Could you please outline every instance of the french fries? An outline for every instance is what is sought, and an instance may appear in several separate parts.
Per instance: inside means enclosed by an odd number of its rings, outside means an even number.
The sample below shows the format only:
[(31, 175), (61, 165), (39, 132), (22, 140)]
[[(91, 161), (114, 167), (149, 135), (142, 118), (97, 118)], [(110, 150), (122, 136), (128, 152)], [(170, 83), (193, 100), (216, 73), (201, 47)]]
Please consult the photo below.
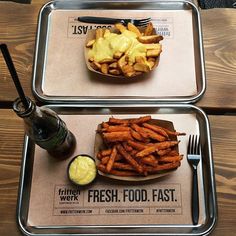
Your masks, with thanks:
[[(156, 34), (152, 23), (150, 22), (145, 29), (139, 29), (133, 23), (128, 23), (127, 27), (120, 23), (115, 24), (114, 29), (105, 29), (100, 28), (96, 30), (94, 38), (86, 42), (86, 48), (88, 48), (88, 62), (92, 69), (100, 73), (107, 75), (127, 77), (129, 78), (149, 72), (156, 67), (158, 58), (162, 51), (162, 48), (159, 42), (164, 39), (162, 36)], [(122, 34), (122, 38), (118, 37)], [(114, 33), (113, 30), (117, 30)]]
[(184, 133), (173, 131), (160, 126), (153, 123), (151, 116), (142, 116), (142, 117), (130, 119), (121, 119), (112, 117), (106, 122), (102, 122), (97, 131), (99, 135), (101, 135), (105, 149), (100, 150), (97, 154), (97, 158), (99, 162), (97, 166), (98, 170), (106, 174), (121, 176), (145, 176), (159, 173), (165, 171), (171, 170), (179, 167), (184, 156), (179, 154), (176, 147), (178, 146), (179, 142), (176, 137), (179, 135), (184, 135)]

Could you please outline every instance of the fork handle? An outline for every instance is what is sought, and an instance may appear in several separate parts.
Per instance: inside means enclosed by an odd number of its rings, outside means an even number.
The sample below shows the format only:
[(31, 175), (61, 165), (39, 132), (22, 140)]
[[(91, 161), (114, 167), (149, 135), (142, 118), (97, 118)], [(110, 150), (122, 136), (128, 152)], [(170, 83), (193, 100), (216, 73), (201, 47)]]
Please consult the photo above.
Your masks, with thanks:
[(198, 224), (199, 216), (199, 202), (198, 185), (198, 180), (197, 169), (195, 166), (193, 169), (193, 174), (192, 191), (192, 216), (193, 224), (196, 225)]
[(78, 17), (78, 21), (89, 23), (105, 24), (114, 24), (122, 21), (121, 19), (111, 18), (105, 17), (101, 17), (85, 16), (80, 16), (82, 17)]

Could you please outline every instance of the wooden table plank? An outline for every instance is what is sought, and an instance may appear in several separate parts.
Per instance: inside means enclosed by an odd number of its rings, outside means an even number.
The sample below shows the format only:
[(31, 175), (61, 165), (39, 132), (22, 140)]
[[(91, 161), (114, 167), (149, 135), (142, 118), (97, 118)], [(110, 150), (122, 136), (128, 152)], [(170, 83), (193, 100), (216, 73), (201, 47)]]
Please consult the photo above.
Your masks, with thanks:
[(20, 235), (16, 222), (16, 209), (19, 178), (21, 161), (23, 138), (23, 125), (22, 120), (15, 115), (13, 111), (9, 110), (1, 109), (0, 112), (0, 213), (0, 235)]
[[(40, 10), (41, 4), (29, 5), (31, 4), (19, 4), (11, 2), (0, 2), (0, 43), (6, 43), (11, 54), (17, 71), (24, 90), (26, 94), (32, 98), (31, 87), (32, 68), (37, 24), (37, 18), (39, 10)], [(9, 102), (13, 101), (17, 96), (17, 94), (7, 68), (1, 56), (0, 59), (0, 77), (4, 79), (1, 81), (1, 85), (0, 101)]]
[(235, 235), (236, 229), (235, 219), (234, 215), (236, 214), (236, 155), (236, 116), (209, 116), (210, 120), (211, 128), (214, 161), (215, 171), (216, 185), (218, 205), (218, 223), (216, 229), (212, 235), (216, 236), (220, 236), (224, 235), (231, 236)]
[[(214, 236), (220, 236), (224, 235), (231, 236), (235, 235), (236, 229), (235, 219), (236, 211), (236, 139), (236, 116), (209, 116), (210, 119), (215, 169), (215, 173), (217, 190), (219, 217), (217, 226), (215, 230), (212, 234)], [(20, 169), (23, 138), (23, 127), (22, 120), (15, 115), (13, 111), (6, 109), (1, 109), (0, 116), (0, 213), (0, 235), (9, 235), (13, 236), (20, 235), (16, 222), (16, 207), (18, 184)]]
[(201, 10), (204, 45), (206, 71), (207, 85), (207, 90), (202, 100), (196, 104), (199, 106), (210, 108), (220, 108), (231, 109), (236, 110), (236, 98), (235, 94), (236, 88), (236, 36), (236, 15), (234, 9), (213, 9), (209, 10)]
[[(203, 30), (207, 81), (207, 90), (202, 99), (196, 104), (207, 109), (219, 109), (236, 111), (236, 96), (233, 96), (236, 89), (236, 47), (234, 42), (236, 41), (236, 15), (234, 9), (212, 9), (210, 10), (201, 10)], [(37, 25), (37, 19), (40, 8), (46, 0), (32, 0), (32, 4), (20, 4), (9, 2), (0, 2), (0, 43), (4, 42), (8, 44), (11, 53), (21, 80), (25, 92), (32, 98), (31, 85), (33, 57), (35, 44), (35, 37)], [(0, 101), (8, 104), (15, 99), (17, 95), (10, 77), (1, 56), (0, 59), (0, 77), (4, 79), (0, 83), (1, 88)]]

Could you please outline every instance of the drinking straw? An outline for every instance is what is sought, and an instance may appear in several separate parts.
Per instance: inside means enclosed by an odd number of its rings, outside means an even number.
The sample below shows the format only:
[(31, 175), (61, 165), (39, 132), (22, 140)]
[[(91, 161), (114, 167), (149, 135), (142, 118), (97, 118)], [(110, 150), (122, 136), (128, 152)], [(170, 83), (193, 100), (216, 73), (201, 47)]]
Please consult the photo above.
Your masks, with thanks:
[(13, 80), (18, 93), (21, 100), (25, 109), (27, 109), (29, 108), (29, 104), (27, 100), (21, 85), (15, 68), (11, 57), (6, 44), (0, 44), (0, 46), (3, 56), (8, 67), (10, 73)]

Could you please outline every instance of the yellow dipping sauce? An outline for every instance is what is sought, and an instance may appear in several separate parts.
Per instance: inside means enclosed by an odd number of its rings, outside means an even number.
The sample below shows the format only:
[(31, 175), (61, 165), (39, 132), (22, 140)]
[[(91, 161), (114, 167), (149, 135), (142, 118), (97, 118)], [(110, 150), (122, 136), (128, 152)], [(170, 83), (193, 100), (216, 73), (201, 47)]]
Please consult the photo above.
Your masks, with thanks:
[(87, 156), (79, 155), (72, 161), (69, 167), (69, 178), (75, 183), (79, 185), (85, 185), (90, 183), (95, 179), (97, 171), (96, 168), (95, 162), (91, 158)]
[(144, 45), (137, 40), (137, 35), (129, 30), (126, 30), (120, 34), (110, 33), (111, 32), (104, 34), (104, 37), (98, 39), (93, 45), (92, 49), (89, 50), (88, 55), (89, 58), (94, 58), (95, 61), (99, 62), (105, 59), (113, 59), (113, 57), (114, 53), (119, 52), (126, 53), (128, 56), (130, 62), (134, 63), (135, 61), (135, 57), (137, 56), (141, 56), (145, 57), (146, 55), (146, 49), (145, 45)]

